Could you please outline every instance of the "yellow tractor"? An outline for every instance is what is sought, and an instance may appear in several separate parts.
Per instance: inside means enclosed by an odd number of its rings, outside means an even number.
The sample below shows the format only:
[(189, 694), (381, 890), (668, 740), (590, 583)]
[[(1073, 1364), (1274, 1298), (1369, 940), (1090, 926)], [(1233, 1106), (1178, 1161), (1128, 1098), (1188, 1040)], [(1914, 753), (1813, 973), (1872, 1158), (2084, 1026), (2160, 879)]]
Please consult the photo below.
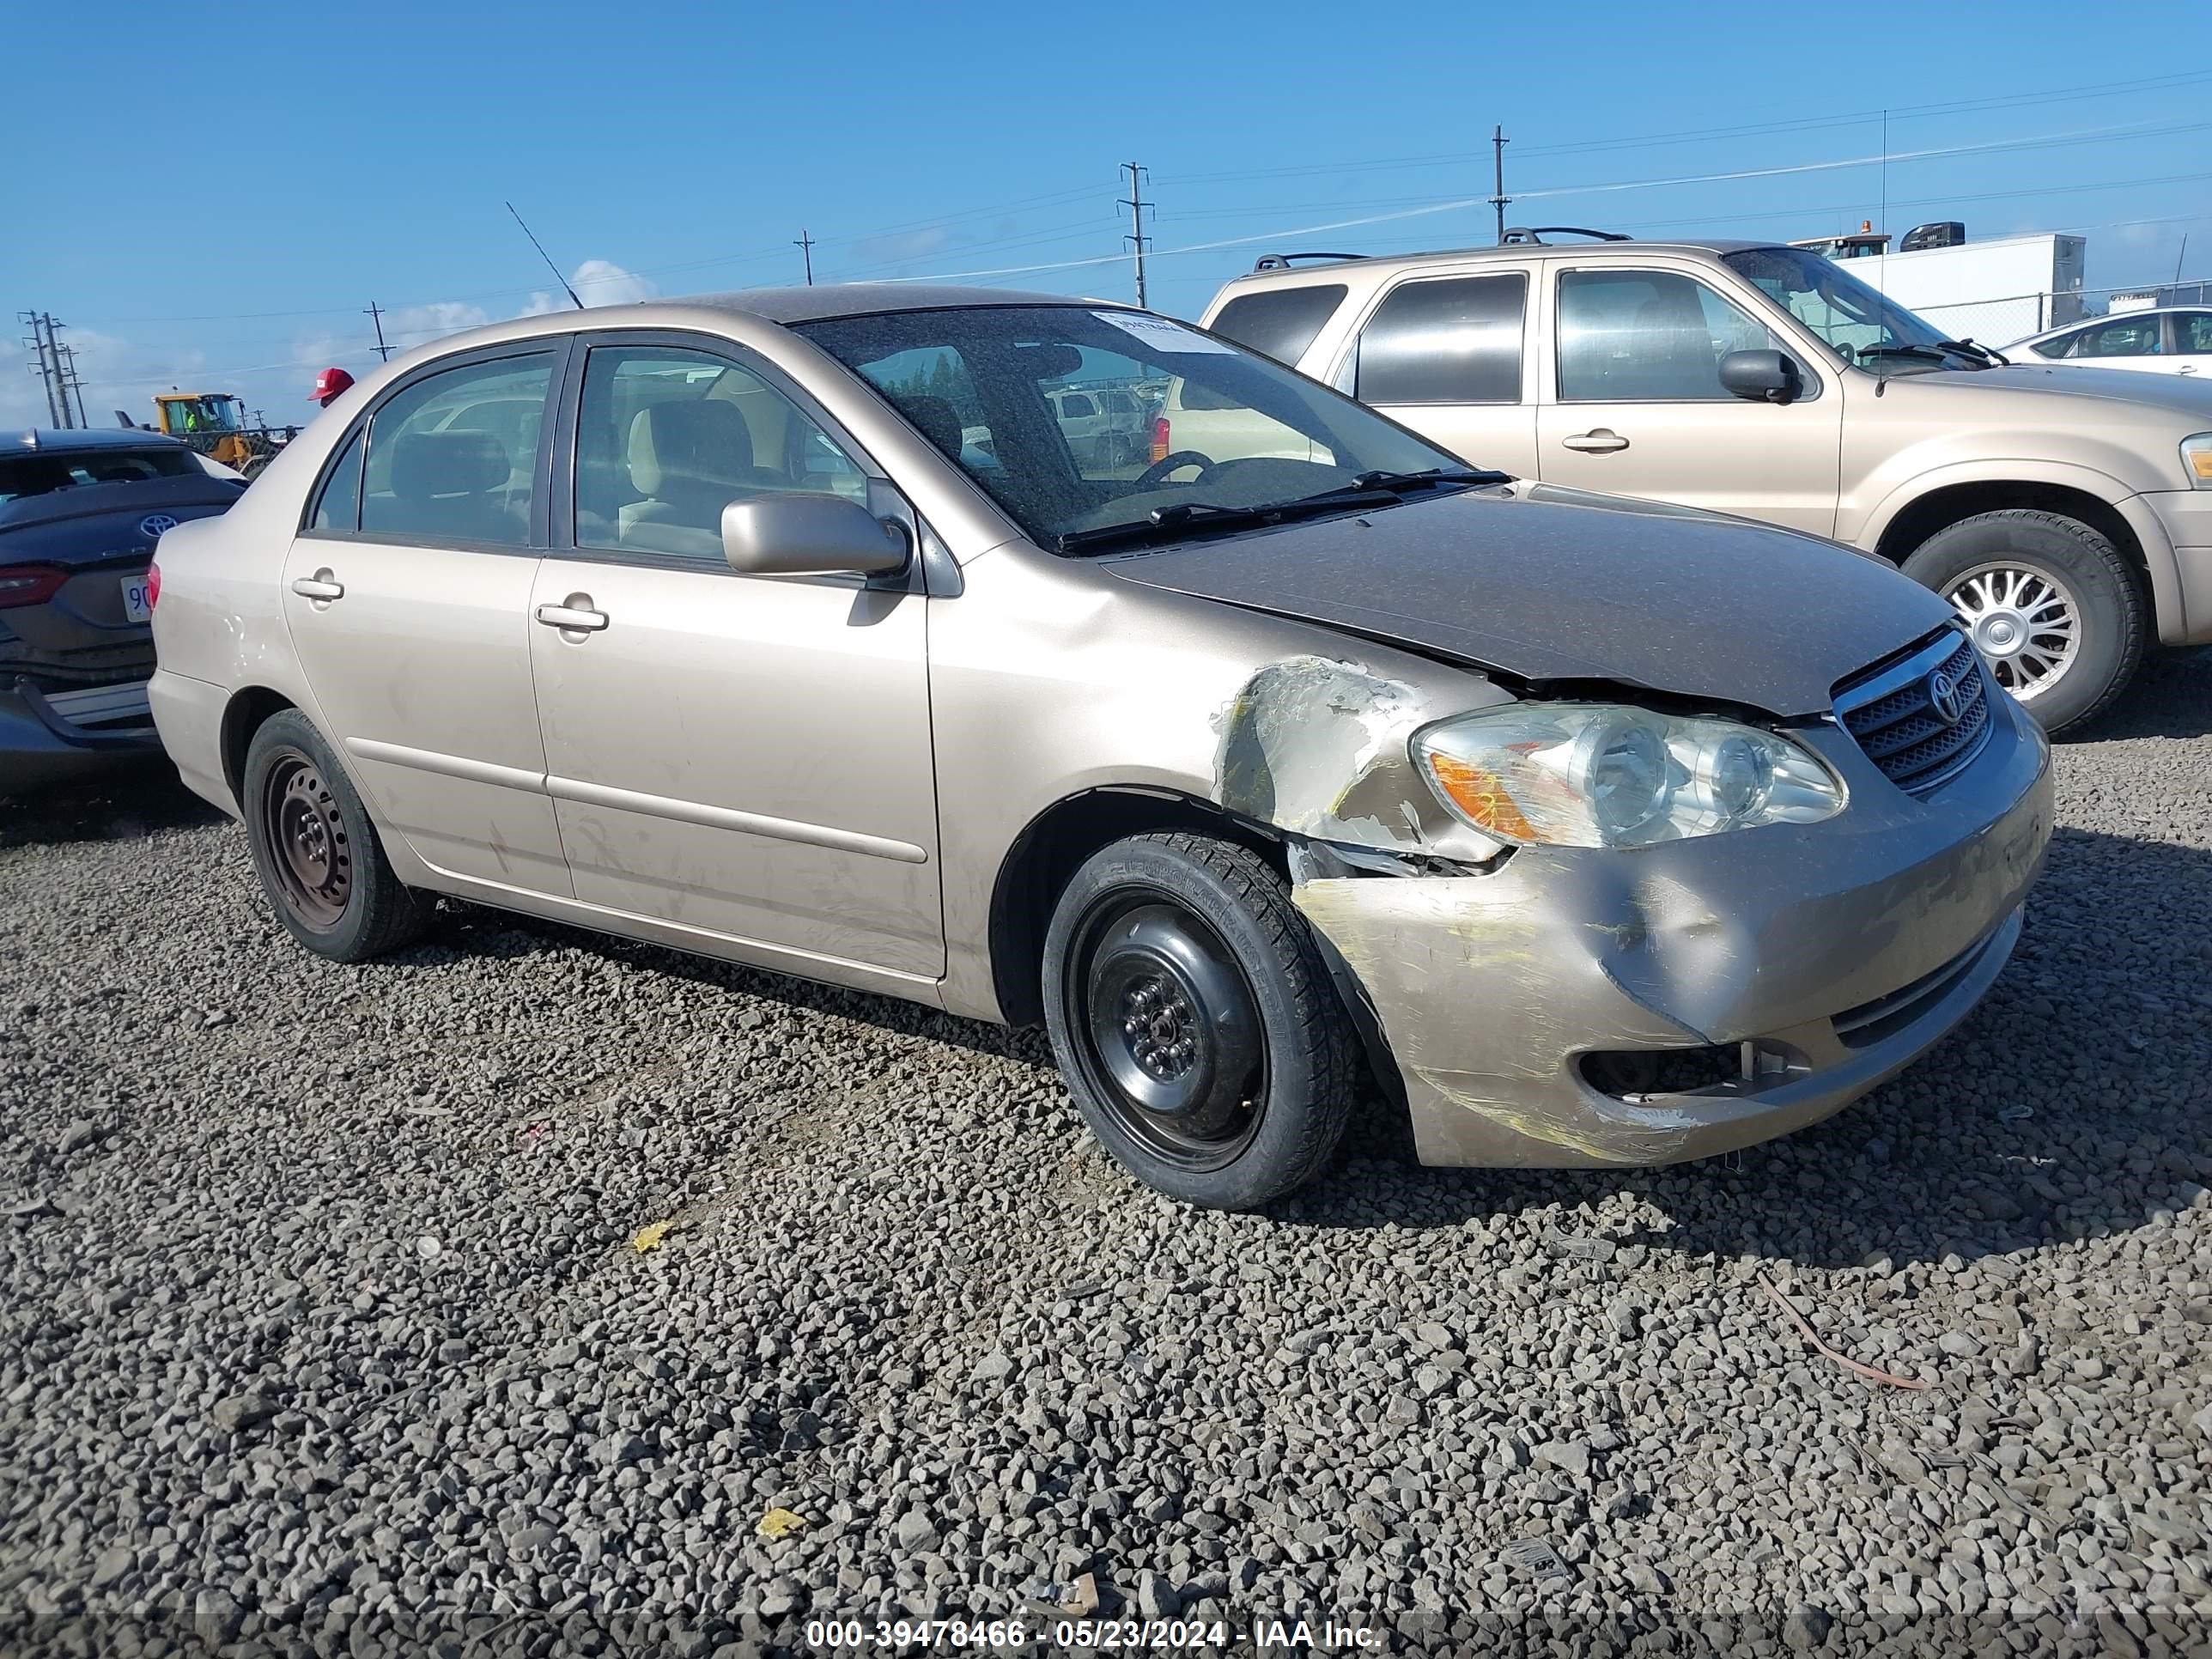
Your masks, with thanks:
[(243, 401), (234, 394), (172, 392), (155, 395), (159, 432), (182, 440), (197, 451), (252, 478), (283, 445), (296, 434), (297, 428), (276, 430), (246, 427)]

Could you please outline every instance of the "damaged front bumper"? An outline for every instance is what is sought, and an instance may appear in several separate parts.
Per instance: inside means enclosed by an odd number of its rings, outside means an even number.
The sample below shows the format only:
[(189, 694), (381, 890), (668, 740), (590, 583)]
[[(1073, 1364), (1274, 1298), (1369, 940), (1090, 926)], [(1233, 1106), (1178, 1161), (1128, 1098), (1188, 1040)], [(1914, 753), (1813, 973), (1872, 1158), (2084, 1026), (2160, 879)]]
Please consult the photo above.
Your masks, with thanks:
[[(1798, 733), (1845, 780), (1851, 805), (1819, 825), (1772, 826), (1631, 850), (1524, 847), (1485, 873), (1437, 877), (1337, 876), (1297, 883), (1296, 902), (1337, 954), (1373, 1016), (1406, 1094), (1419, 1158), (1427, 1164), (1551, 1167), (1660, 1164), (1717, 1154), (1790, 1132), (1838, 1111), (1911, 1062), (1964, 1018), (1994, 981), (2020, 936), (2021, 904), (2043, 860), (2053, 822), (2048, 746), (2032, 719), (2005, 698), (1996, 732), (1975, 764), (1924, 801), (1892, 786), (1842, 732), (1828, 726)], [(1657, 1081), (1636, 1082), (1638, 1059)]]

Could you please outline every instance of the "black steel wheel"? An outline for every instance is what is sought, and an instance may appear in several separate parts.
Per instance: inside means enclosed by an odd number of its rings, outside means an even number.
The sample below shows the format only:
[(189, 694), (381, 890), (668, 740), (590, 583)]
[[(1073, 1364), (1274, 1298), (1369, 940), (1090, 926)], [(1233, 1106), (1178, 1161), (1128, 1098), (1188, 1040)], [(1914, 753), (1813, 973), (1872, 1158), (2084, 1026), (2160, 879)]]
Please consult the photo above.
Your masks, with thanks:
[(286, 708), (270, 716), (254, 732), (247, 746), (239, 794), (257, 872), (280, 921), (298, 941), (319, 954), (343, 962), (361, 962), (404, 945), (419, 935), (428, 919), (429, 904), (398, 882), (359, 796), (313, 724), (299, 710)]
[(1079, 923), (1067, 993), (1081, 1003), (1066, 1016), (1085, 1080), (1126, 1132), (1162, 1159), (1196, 1171), (1218, 1168), (1246, 1148), (1257, 1129), (1267, 1096), (1265, 1047), (1255, 994), (1226, 946), (1205, 922), (1164, 894), (1124, 887), (1099, 898)]
[(260, 798), (263, 833), (276, 855), (274, 861), (282, 899), (302, 924), (319, 933), (330, 931), (342, 921), (352, 889), (353, 857), (343, 817), (314, 758), (294, 745), (276, 747), (263, 777)]
[(1046, 940), (1042, 975), (1046, 1020), (1057, 1060), (1078, 1109), (1107, 1151), (1150, 1187), (1189, 1203), (1224, 1209), (1254, 1209), (1303, 1185), (1325, 1167), (1340, 1141), (1356, 1094), (1357, 1044), (1315, 939), (1281, 876), (1250, 848), (1189, 832), (1160, 832), (1118, 841), (1097, 852), (1073, 875), (1059, 898)]

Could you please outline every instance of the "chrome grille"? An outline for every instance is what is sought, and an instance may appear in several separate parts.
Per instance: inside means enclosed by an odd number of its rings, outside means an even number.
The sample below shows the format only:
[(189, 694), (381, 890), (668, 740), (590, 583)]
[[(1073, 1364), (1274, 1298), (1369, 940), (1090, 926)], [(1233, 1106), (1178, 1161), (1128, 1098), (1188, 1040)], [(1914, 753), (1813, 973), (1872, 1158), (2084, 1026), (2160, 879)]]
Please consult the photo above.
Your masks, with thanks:
[[(1954, 630), (1948, 629), (1894, 665), (1877, 670), (1839, 688), (1834, 701), (1836, 717), (1887, 776), (1908, 793), (1924, 797), (1954, 777), (1976, 757), (1990, 737), (1990, 684), (1972, 641)], [(1940, 670), (1959, 690), (1960, 704), (1956, 720), (1947, 720), (1934, 708), (1930, 684)]]

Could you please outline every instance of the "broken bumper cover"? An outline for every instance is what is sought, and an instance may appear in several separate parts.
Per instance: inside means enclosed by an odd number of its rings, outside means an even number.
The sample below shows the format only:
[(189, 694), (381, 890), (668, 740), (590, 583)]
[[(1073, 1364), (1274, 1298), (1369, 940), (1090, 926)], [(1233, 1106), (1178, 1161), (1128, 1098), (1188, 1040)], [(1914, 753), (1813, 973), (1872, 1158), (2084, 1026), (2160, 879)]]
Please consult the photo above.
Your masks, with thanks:
[[(1923, 802), (1901, 793), (1834, 727), (1800, 733), (1846, 781), (1852, 805), (1827, 823), (1730, 833), (1637, 850), (1522, 848), (1490, 873), (1434, 878), (1352, 878), (1306, 881), (1294, 895), (1365, 995), (1403, 1084), (1419, 1158), (1425, 1164), (1552, 1167), (1660, 1164), (1717, 1154), (1790, 1132), (1838, 1111), (1910, 1063), (1965, 1018), (1996, 980), (2020, 935), (2021, 904), (2043, 860), (2053, 821), (2047, 744), (2033, 721), (2008, 698), (1991, 743), (1969, 769)], [(1610, 1091), (1592, 1079), (1589, 1055), (1726, 1049), (1734, 1074), (1686, 1093)]]
[(61, 692), (45, 691), (25, 676), (0, 677), (0, 797), (21, 793), (88, 775), (118, 761), (159, 753), (159, 745), (148, 708), (145, 681), (140, 680)]

